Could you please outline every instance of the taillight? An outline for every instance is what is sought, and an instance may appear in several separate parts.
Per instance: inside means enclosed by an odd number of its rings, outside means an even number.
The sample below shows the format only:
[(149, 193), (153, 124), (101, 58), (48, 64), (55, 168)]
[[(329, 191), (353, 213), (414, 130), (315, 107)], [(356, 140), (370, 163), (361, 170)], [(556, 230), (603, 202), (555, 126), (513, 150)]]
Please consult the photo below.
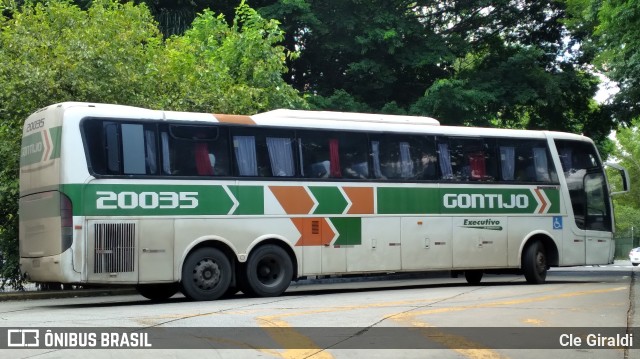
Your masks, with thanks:
[(61, 253), (65, 251), (72, 246), (73, 238), (73, 206), (71, 200), (65, 195), (61, 193), (60, 196), (60, 205), (61, 227)]

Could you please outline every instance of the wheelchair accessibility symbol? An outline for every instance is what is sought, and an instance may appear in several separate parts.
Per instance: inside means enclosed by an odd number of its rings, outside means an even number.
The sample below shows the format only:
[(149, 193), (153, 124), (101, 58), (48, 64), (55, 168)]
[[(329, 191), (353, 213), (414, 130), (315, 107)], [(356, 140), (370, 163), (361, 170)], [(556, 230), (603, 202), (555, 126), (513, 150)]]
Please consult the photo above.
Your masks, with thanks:
[(553, 229), (555, 230), (559, 230), (563, 228), (562, 216), (554, 216), (553, 219)]

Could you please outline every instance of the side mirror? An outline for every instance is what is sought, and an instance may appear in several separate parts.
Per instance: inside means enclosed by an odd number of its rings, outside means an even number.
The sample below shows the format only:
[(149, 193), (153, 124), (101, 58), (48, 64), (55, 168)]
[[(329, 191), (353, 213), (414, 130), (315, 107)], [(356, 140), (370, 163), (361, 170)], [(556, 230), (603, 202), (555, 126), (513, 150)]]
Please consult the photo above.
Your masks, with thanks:
[(629, 192), (630, 188), (630, 183), (629, 176), (627, 170), (623, 167), (615, 163), (605, 163), (605, 165), (614, 169), (618, 171), (622, 179), (623, 189), (623, 191), (613, 192), (609, 194), (612, 196), (623, 194)]

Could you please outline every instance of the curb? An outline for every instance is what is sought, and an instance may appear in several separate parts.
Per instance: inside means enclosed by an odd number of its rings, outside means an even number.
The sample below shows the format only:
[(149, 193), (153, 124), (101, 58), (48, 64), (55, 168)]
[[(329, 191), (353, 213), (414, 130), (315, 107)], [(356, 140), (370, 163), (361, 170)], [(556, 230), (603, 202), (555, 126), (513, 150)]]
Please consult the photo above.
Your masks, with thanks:
[(109, 296), (122, 295), (129, 295), (137, 293), (135, 289), (131, 287), (120, 287), (116, 288), (88, 289), (63, 290), (47, 291), (28, 291), (6, 292), (0, 293), (0, 302), (5, 301), (32, 300), (62, 298), (87, 297)]
[[(32, 291), (0, 292), (0, 302), (7, 301), (31, 300), (63, 298), (86, 297), (113, 296), (122, 295), (131, 295), (138, 294), (134, 287), (109, 287), (107, 288), (83, 289), (62, 290), (40, 291), (36, 290)], [(292, 281), (291, 285), (300, 286), (318, 284), (349, 283), (362, 282), (370, 282), (390, 280), (417, 279), (430, 278), (451, 277), (451, 271), (431, 271), (427, 272), (393, 273), (383, 275), (379, 274), (371, 275), (361, 275), (334, 277), (326, 276), (318, 278), (309, 278)]]

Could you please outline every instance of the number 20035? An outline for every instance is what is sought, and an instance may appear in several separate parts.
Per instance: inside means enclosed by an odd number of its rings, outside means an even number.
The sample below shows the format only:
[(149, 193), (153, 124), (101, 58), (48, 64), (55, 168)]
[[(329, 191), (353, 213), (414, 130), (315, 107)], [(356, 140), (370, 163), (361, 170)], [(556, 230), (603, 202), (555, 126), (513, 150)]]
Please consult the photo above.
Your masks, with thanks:
[(197, 192), (143, 192), (139, 193), (127, 191), (117, 193), (109, 191), (96, 191), (98, 197), (96, 203), (96, 209), (134, 209), (138, 208), (147, 209), (154, 209), (158, 208), (163, 209), (184, 208), (182, 209), (196, 208), (198, 204)]

